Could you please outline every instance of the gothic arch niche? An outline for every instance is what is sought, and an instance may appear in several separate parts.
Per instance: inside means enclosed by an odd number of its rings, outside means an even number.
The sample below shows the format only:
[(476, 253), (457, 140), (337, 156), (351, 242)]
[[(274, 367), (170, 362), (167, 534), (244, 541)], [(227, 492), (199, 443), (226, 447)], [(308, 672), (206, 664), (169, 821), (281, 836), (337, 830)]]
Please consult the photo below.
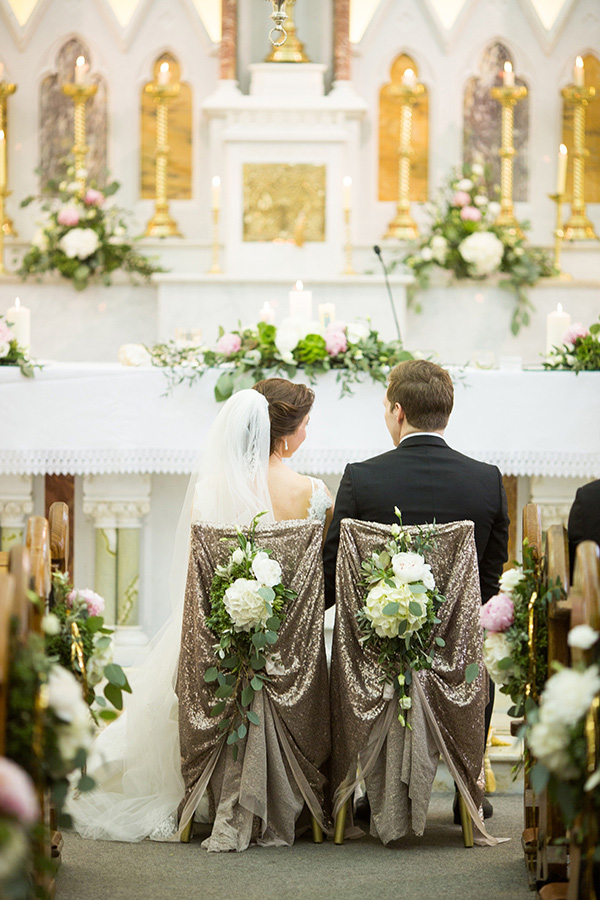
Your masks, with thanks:
[(40, 88), (40, 124), (39, 131), (40, 149), (39, 153), (42, 187), (50, 179), (60, 180), (64, 178), (74, 142), (74, 106), (72, 100), (63, 93), (62, 86), (66, 83), (74, 81), (75, 64), (77, 57), (83, 56), (90, 65), (90, 81), (98, 86), (97, 93), (86, 103), (86, 141), (88, 146), (87, 163), (88, 179), (102, 185), (106, 183), (107, 163), (107, 89), (105, 81), (101, 76), (93, 74), (93, 64), (89, 50), (85, 43), (78, 38), (71, 38), (59, 50), (56, 60), (56, 71), (42, 80)]
[[(600, 202), (600, 61), (592, 54), (583, 57), (584, 65), (585, 88), (594, 87), (596, 91), (596, 95), (589, 103), (585, 110), (585, 144), (589, 154), (585, 160), (585, 173), (584, 190), (586, 203), (593, 202)], [(572, 197), (573, 109), (573, 105), (563, 102), (563, 114), (562, 141), (567, 146), (569, 157), (566, 186), (566, 194)]]
[[(379, 116), (379, 201), (395, 201), (398, 197), (398, 188), (399, 168), (398, 155), (400, 124), (400, 102), (393, 92), (402, 82), (402, 77), (406, 69), (411, 68), (418, 77), (418, 69), (415, 62), (408, 55), (400, 54), (393, 63), (390, 72), (390, 81), (380, 89)], [(413, 108), (412, 127), (412, 142), (413, 154), (411, 162), (410, 200), (420, 202), (428, 200), (428, 134), (429, 100), (427, 88), (422, 98)]]
[[(153, 67), (153, 81), (156, 81), (161, 64), (165, 61), (169, 63), (171, 74), (171, 83), (181, 83), (179, 94), (168, 104), (168, 143), (170, 148), (167, 169), (167, 194), (169, 199), (190, 199), (192, 195), (192, 94), (190, 85), (180, 81), (181, 68), (177, 59), (170, 53), (163, 53), (155, 61)], [(154, 99), (142, 89), (141, 98), (141, 199), (153, 199), (155, 195), (156, 106)]]
[[(482, 55), (479, 67), (479, 75), (468, 79), (464, 95), (464, 116), (463, 157), (466, 164), (477, 160), (489, 164), (491, 171), (491, 182), (500, 185), (500, 158), (498, 154), (501, 144), (501, 104), (491, 97), (491, 89), (502, 84), (501, 74), (505, 62), (510, 61), (515, 69), (513, 57), (502, 43), (496, 42), (489, 45)], [(514, 145), (516, 153), (513, 174), (513, 200), (518, 201), (527, 201), (528, 189), (529, 95), (514, 106)], [(514, 84), (528, 86), (517, 74)]]

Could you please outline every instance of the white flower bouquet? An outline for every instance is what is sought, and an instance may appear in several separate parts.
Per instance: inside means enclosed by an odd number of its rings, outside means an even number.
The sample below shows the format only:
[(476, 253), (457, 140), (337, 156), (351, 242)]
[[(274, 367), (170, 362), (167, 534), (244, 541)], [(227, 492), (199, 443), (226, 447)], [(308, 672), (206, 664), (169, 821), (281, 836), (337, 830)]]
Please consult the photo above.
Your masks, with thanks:
[(259, 717), (250, 707), (255, 696), (271, 678), (284, 673), (280, 654), (273, 651), (285, 613), (285, 605), (298, 595), (282, 583), (282, 570), (279, 563), (271, 558), (270, 551), (256, 546), (256, 529), (261, 513), (253, 519), (247, 535), (237, 528), (237, 542), (230, 547), (230, 553), (226, 563), (216, 567), (210, 591), (211, 613), (206, 623), (219, 639), (215, 646), (215, 663), (206, 670), (204, 678), (207, 683), (214, 684), (217, 702), (211, 709), (210, 716), (220, 716), (234, 698), (230, 716), (223, 717), (219, 723), (219, 729), (228, 732), (227, 742), (232, 746), (234, 760), (238, 753), (238, 742), (245, 739), (248, 723), (259, 725)]

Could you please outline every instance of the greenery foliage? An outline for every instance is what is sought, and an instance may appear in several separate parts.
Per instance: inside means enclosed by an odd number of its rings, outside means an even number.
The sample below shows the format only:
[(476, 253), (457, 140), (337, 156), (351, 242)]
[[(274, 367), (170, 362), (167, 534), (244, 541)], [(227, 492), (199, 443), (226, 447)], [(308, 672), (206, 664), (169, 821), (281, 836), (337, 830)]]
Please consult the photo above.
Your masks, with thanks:
[(558, 370), (571, 370), (577, 373), (581, 371), (600, 371), (600, 322), (594, 322), (588, 330), (582, 329), (580, 335), (575, 337), (572, 343), (565, 343), (560, 347), (555, 347), (543, 363), (545, 369)]
[(42, 369), (41, 365), (32, 359), (28, 351), (19, 345), (10, 327), (6, 322), (6, 317), (0, 314), (0, 366), (18, 366), (23, 376), (28, 377), (33, 377), (35, 368)]

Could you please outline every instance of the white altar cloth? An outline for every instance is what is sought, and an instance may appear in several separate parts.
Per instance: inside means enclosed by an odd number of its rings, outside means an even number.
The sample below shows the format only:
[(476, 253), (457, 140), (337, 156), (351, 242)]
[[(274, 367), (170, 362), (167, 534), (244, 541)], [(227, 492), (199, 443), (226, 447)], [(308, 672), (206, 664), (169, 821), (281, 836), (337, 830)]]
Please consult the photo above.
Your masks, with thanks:
[[(24, 379), (17, 368), (0, 367), (0, 474), (98, 474), (131, 473), (185, 474), (191, 471), (209, 426), (219, 409), (212, 392), (218, 373), (210, 371), (194, 386), (179, 385), (166, 397), (167, 380), (160, 369), (123, 367), (116, 364), (49, 363), (34, 379)], [(471, 456), (498, 465), (505, 475), (600, 477), (600, 374), (532, 371), (505, 372), (466, 369), (455, 373), (455, 407), (445, 436), (452, 447)], [(367, 380), (356, 386), (353, 397), (341, 399), (334, 372), (317, 380), (315, 404), (306, 441), (292, 462), (299, 471), (333, 474), (342, 473), (347, 462), (371, 457), (392, 447), (383, 419), (383, 386)]]

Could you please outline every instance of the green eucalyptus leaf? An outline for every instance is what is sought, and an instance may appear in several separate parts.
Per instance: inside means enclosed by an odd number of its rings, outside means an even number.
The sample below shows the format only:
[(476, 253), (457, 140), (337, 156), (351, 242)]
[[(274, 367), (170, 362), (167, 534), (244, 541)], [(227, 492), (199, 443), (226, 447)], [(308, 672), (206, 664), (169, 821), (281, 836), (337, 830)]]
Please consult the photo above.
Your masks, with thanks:
[(234, 730), (228, 735), (227, 740), (227, 745), (231, 745), (237, 742), (238, 738), (238, 733)]
[(82, 776), (77, 784), (77, 789), (81, 792), (88, 792), (92, 790), (96, 787), (96, 782), (93, 778), (86, 774)]
[(252, 669), (256, 671), (259, 671), (265, 667), (266, 663), (266, 658), (260, 654), (255, 655), (257, 656), (252, 656), (250, 662)]
[(275, 591), (271, 588), (267, 586), (263, 586), (258, 589), (257, 593), (268, 603), (272, 603), (276, 596)]
[(266, 625), (267, 629), (273, 631), (277, 631), (281, 624), (281, 620), (276, 616), (272, 616), (267, 620)]
[(123, 702), (122, 691), (120, 687), (111, 683), (107, 683), (104, 688), (104, 694), (107, 699), (116, 709), (121, 710), (123, 707)]
[(223, 660), (223, 667), (230, 669), (236, 668), (239, 664), (239, 658), (236, 654)]
[(215, 717), (221, 714), (225, 708), (226, 704), (225, 700), (221, 700), (211, 709), (209, 713), (210, 717)]
[(267, 642), (267, 638), (265, 633), (261, 632), (257, 632), (252, 635), (252, 642), (257, 649), (261, 649), (266, 646)]
[(237, 731), (239, 739), (243, 739), (246, 735), (247, 731), (246, 725), (243, 723), (241, 723), (238, 728)]
[(209, 683), (216, 681), (218, 677), (219, 673), (217, 667), (211, 667), (206, 670), (204, 677), (204, 682)]
[(409, 611), (415, 616), (421, 616), (423, 613), (423, 608), (420, 604), (415, 601), (410, 600), (409, 605)]
[(232, 719), (228, 717), (221, 720), (218, 725), (218, 730), (222, 731), (226, 730), (229, 726)]
[(468, 685), (473, 682), (478, 678), (479, 674), (479, 665), (476, 663), (471, 663), (466, 667), (465, 672), (465, 681)]
[(226, 684), (219, 687), (214, 695), (219, 699), (226, 699), (232, 696), (234, 688), (230, 685)]
[(394, 615), (398, 613), (399, 609), (399, 602), (388, 602), (381, 612), (385, 615)]
[(265, 634), (266, 639), (268, 643), (272, 645), (276, 643), (278, 638), (278, 636), (276, 632), (270, 631), (266, 631)]
[(443, 647), (447, 644), (446, 643), (444, 639), (438, 636), (435, 636), (435, 641), (438, 646)]
[(241, 698), (240, 697), (242, 706), (246, 707), (250, 705), (254, 699), (255, 693), (254, 688), (250, 685), (246, 685), (242, 691)]
[(427, 592), (427, 588), (423, 584), (417, 583), (411, 583), (407, 585), (412, 593), (419, 594)]
[(260, 720), (258, 715), (252, 710), (248, 710), (247, 713), (247, 717), (249, 721), (253, 724), (257, 726), (260, 724)]
[(252, 688), (257, 692), (261, 690), (263, 686), (263, 682), (261, 678), (255, 675), (250, 682)]

